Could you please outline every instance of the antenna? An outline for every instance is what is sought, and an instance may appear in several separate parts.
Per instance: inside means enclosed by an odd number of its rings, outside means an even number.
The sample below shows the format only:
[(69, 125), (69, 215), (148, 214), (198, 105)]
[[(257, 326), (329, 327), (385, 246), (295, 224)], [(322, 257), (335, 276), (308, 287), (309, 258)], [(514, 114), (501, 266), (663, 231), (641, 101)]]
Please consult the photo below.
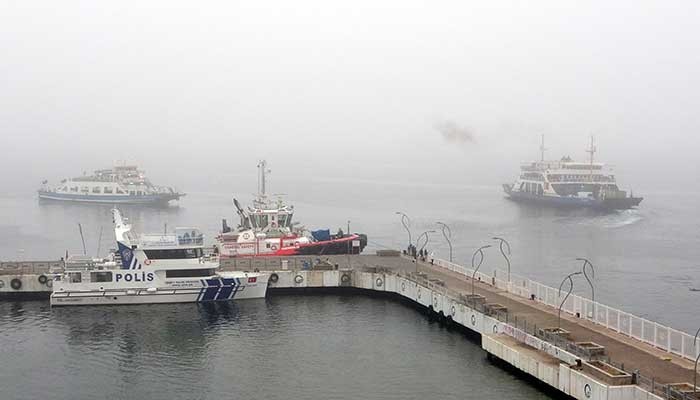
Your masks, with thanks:
[(588, 150), (585, 151), (590, 154), (590, 159), (589, 157), (590, 163), (590, 172), (591, 183), (592, 181), (593, 169), (594, 155), (597, 150), (594, 144), (594, 137), (595, 136), (591, 135), (590, 139), (590, 146)]
[(590, 154), (590, 164), (593, 165), (594, 155), (597, 150), (594, 144), (594, 137), (592, 134), (590, 138), (591, 140), (589, 149), (586, 150), (586, 152)]
[(88, 254), (86, 252), (86, 249), (84, 237), (81, 224), (79, 223), (78, 222), (79, 232), (81, 237), (84, 254), (84, 255)]
[(99, 255), (101, 248), (101, 243), (103, 230), (103, 226), (101, 226), (100, 229), (99, 237), (98, 241), (98, 245), (96, 255), (96, 257), (99, 257)]
[(544, 134), (542, 134), (541, 137), (541, 143), (540, 147), (541, 157), (541, 161), (544, 162), (544, 157), (546, 148), (544, 146)]
[(266, 197), (266, 174), (271, 172), (271, 170), (267, 168), (267, 164), (266, 160), (261, 160), (258, 165), (258, 176), (259, 180), (258, 185), (258, 197)]

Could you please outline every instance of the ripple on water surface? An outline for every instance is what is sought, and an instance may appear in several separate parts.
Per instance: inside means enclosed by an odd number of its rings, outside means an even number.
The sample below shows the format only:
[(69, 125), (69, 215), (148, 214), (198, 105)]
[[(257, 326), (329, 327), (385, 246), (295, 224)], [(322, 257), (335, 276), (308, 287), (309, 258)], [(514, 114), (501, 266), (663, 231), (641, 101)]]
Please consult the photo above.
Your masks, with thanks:
[(60, 399), (93, 398), (148, 399), (234, 398), (297, 399), (420, 399), (429, 398), (452, 399), (543, 399), (548, 397), (517, 378), (487, 362), (481, 348), (460, 334), (444, 330), (415, 311), (390, 300), (343, 296), (292, 296), (231, 303), (205, 305), (189, 304), (106, 307), (50, 308), (42, 302), (0, 303), (0, 327), (5, 361), (0, 364), (0, 384), (3, 388), (3, 399), (47, 398)]

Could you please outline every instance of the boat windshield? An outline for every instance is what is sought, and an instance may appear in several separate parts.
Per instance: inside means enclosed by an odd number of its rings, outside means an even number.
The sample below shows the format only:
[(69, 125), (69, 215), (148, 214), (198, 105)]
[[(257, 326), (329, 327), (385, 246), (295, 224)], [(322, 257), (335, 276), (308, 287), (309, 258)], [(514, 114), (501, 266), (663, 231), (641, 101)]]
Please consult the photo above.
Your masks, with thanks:
[(252, 215), (252, 217), (253, 225), (258, 228), (262, 228), (267, 227), (268, 223), (268, 216), (263, 214), (255, 214), (257, 215)]

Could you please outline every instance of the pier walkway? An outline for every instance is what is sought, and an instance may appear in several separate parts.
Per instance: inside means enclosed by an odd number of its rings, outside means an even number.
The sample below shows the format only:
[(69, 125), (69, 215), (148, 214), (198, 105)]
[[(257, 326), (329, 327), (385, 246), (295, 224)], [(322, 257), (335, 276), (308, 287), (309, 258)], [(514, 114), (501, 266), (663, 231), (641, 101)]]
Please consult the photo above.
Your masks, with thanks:
[[(583, 318), (578, 318), (562, 310), (561, 315), (561, 328), (570, 332), (568, 340), (572, 342), (592, 342), (605, 347), (606, 359), (611, 363), (629, 372), (638, 372), (638, 380), (652, 386), (684, 382), (693, 382), (693, 373), (694, 363), (687, 359), (614, 331)], [(485, 279), (474, 280), (474, 292), (486, 298), (486, 303), (498, 303), (508, 310), (498, 318), (534, 336), (539, 328), (558, 327), (558, 310), (541, 302), (534, 301), (497, 288), (485, 274), (478, 274)], [(465, 295), (471, 294), (472, 287), (471, 277), (451, 271), (443, 267), (404, 256), (396, 257), (385, 257), (370, 255), (360, 256), (341, 256), (315, 257), (343, 269), (381, 268), (406, 274), (419, 272), (426, 275), (428, 280), (437, 279), (443, 282), (446, 289)], [(267, 260), (272, 262), (270, 269), (279, 269), (279, 261)], [(263, 263), (256, 266), (265, 270)]]
[[(672, 354), (655, 348), (647, 344), (617, 333), (604, 327), (562, 312), (561, 317), (561, 328), (570, 332), (569, 340), (576, 342), (594, 342), (605, 347), (606, 353), (611, 361), (629, 371), (638, 370), (642, 376), (652, 379), (657, 383), (662, 384), (681, 382), (693, 382), (693, 373), (694, 363)], [(534, 332), (537, 327), (558, 327), (558, 310), (533, 301), (529, 301), (494, 287), (483, 281), (475, 281), (475, 293), (485, 296), (489, 303), (495, 302), (507, 308), (509, 322), (529, 332)], [(419, 271), (427, 273), (429, 277), (443, 280), (448, 288), (465, 293), (471, 293), (471, 278), (419, 261)]]

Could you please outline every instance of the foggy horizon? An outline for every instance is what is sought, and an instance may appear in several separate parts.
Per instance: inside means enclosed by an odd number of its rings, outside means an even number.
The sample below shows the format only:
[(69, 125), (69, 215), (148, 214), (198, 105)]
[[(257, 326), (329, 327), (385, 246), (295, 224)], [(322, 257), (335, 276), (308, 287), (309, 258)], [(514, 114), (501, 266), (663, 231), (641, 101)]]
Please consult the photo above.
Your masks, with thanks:
[[(614, 165), (621, 188), (641, 191), (694, 189), (679, 185), (700, 176), (696, 136), (700, 123), (696, 110), (700, 89), (695, 74), (700, 67), (696, 3), (625, 2), (612, 5), (601, 2), (541, 2), (535, 7), (508, 2), (482, 4), (454, 2), (437, 7), (426, 2), (309, 2), (222, 3), (207, 5), (157, 1), (134, 4), (55, 3), (31, 1), (8, 3), (0, 17), (0, 49), (3, 53), (0, 116), (2, 133), (12, 150), (0, 158), (4, 184), (36, 188), (43, 178), (53, 182), (114, 165), (119, 159), (142, 166), (153, 180), (192, 190), (204, 190), (215, 176), (254, 176), (257, 159), (268, 159), (276, 175), (407, 182), (435, 182), (499, 186), (515, 179), (521, 162), (539, 159), (539, 136), (545, 134), (548, 159), (558, 159), (565, 155), (584, 161), (590, 135), (596, 136), (596, 160)], [(451, 140), (439, 131), (446, 123), (469, 132), (469, 140)]]

